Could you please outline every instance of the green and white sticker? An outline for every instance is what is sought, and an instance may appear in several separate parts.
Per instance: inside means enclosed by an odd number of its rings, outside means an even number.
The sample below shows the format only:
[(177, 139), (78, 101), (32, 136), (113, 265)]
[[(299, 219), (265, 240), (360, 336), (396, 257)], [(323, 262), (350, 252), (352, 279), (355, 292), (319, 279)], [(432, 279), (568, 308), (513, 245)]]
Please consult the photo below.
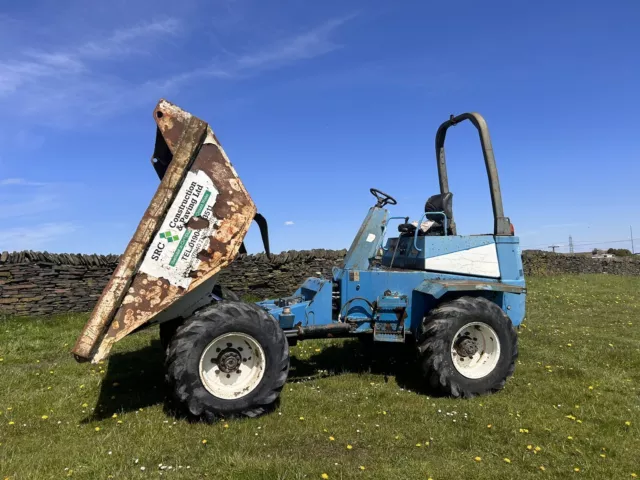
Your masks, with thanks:
[[(171, 205), (161, 226), (151, 244), (138, 271), (154, 277), (166, 279), (171, 285), (187, 288), (193, 280), (189, 275), (191, 271), (197, 269), (201, 261), (196, 257), (199, 252), (208, 247), (210, 237), (215, 229), (217, 220), (213, 215), (213, 208), (217, 198), (218, 192), (210, 178), (202, 170), (195, 173), (189, 171), (176, 197)], [(199, 217), (208, 221), (208, 225), (203, 228), (195, 229), (188, 228), (186, 225), (192, 217)]]

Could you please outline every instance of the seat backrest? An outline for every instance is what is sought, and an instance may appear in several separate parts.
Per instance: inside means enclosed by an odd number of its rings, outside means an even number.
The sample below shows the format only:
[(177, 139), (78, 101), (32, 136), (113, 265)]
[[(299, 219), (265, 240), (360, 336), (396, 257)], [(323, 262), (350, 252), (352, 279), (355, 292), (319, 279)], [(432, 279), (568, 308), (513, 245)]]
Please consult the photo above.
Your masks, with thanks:
[(453, 218), (452, 207), (452, 199), (453, 195), (451, 191), (443, 194), (437, 194), (429, 197), (425, 205), (425, 211), (427, 219), (440, 223), (442, 223), (442, 215), (429, 215), (429, 212), (444, 212), (448, 222)]

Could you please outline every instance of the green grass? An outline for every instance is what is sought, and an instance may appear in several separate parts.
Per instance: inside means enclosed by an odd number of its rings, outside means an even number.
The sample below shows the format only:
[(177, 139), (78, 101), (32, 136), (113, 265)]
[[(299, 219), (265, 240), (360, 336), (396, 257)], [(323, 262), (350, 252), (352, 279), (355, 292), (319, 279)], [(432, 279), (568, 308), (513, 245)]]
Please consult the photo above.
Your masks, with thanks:
[(381, 349), (372, 360), (357, 341), (304, 342), (293, 348), (292, 370), (277, 411), (260, 419), (223, 422), (214, 425), (192, 424), (173, 418), (163, 411), (162, 357), (155, 329), (122, 340), (104, 365), (77, 364), (68, 353), (87, 317), (71, 316), (49, 320), (7, 319), (0, 324), (0, 478), (21, 479), (76, 478), (86, 479), (191, 478), (242, 479), (320, 479), (324, 472), (332, 479), (350, 478), (405, 479), (485, 479), (573, 478), (624, 479), (640, 471), (640, 278), (602, 276), (531, 278), (529, 284), (528, 318), (520, 332), (520, 357), (515, 374), (503, 392), (487, 397), (461, 401), (415, 393), (417, 372), (401, 349)]

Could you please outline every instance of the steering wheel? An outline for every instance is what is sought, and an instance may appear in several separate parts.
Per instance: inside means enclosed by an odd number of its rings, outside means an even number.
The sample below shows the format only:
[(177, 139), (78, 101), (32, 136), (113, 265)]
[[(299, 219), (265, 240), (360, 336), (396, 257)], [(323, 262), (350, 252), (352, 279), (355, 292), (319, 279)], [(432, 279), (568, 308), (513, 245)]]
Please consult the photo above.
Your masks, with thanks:
[(375, 188), (371, 188), (370, 191), (371, 193), (377, 200), (375, 207), (381, 208), (388, 204), (391, 205), (396, 205), (397, 201), (389, 195)]

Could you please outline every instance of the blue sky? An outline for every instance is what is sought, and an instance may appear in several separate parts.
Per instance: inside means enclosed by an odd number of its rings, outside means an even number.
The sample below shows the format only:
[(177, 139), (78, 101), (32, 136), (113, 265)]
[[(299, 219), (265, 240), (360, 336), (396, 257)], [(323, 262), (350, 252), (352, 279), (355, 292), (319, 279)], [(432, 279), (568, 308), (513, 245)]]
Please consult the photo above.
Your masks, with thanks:
[[(121, 253), (159, 183), (149, 162), (156, 130), (150, 113), (163, 96), (210, 123), (259, 209), (269, 220), (273, 250), (347, 247), (373, 200), (367, 189), (374, 186), (395, 196), (399, 203), (391, 214), (419, 217), (426, 198), (438, 190), (434, 146), (435, 129), (452, 113), (479, 111), (490, 125), (506, 210), (525, 248), (567, 243), (571, 234), (578, 251), (604, 246), (630, 247), (629, 242), (605, 243), (628, 238), (631, 224), (640, 238), (640, 132), (637, 113), (640, 108), (640, 5), (638, 1), (465, 1), (450, 2), (326, 1), (322, 2), (234, 0), (214, 1), (121, 0), (117, 1), (1, 2), (0, 19), (0, 217), (3, 223), (0, 250), (34, 249), (56, 252)], [(459, 125), (447, 137), (450, 183), (459, 233), (488, 233), (492, 228), (491, 206), (481, 152), (472, 125)], [(261, 251), (256, 225), (246, 239), (250, 251)]]

